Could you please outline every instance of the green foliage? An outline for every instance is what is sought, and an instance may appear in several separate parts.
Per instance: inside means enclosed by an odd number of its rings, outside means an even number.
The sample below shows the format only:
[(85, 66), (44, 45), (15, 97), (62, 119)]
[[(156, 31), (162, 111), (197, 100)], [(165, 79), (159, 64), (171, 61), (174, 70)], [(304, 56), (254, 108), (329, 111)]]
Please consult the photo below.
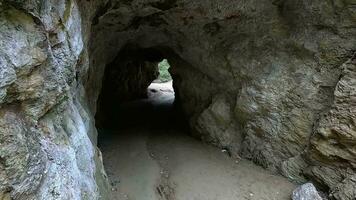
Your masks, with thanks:
[(158, 80), (161, 82), (167, 82), (172, 80), (172, 78), (168, 70), (170, 67), (170, 66), (167, 60), (165, 58), (163, 61), (158, 64), (159, 71), (159, 75)]

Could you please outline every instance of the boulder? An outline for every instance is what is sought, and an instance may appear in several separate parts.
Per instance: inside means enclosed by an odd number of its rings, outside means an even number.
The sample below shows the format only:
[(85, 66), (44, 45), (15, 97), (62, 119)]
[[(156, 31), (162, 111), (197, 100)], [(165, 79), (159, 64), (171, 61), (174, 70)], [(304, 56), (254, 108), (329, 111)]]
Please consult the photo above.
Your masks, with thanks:
[(293, 191), (292, 198), (294, 200), (322, 200), (322, 199), (315, 187), (312, 183), (307, 183), (300, 186), (296, 189)]

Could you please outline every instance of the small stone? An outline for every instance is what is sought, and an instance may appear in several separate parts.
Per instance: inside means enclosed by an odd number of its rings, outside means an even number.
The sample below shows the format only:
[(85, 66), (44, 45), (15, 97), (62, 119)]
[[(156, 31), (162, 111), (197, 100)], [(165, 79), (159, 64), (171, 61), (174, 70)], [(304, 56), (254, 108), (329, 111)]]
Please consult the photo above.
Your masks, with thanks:
[(319, 194), (315, 187), (312, 183), (307, 183), (305, 184), (300, 186), (296, 189), (293, 191), (292, 198), (294, 200), (322, 200), (322, 199)]

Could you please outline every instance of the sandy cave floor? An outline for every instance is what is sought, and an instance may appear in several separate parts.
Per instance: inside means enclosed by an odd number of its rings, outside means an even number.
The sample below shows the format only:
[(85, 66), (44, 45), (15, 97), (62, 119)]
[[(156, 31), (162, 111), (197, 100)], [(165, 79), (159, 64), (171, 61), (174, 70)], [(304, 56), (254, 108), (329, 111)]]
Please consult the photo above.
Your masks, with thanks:
[(185, 128), (181, 128), (183, 123), (175, 112), (172, 104), (174, 100), (174, 93), (170, 83), (153, 83), (149, 88), (149, 98), (127, 103), (120, 106), (120, 115), (117, 120), (120, 127), (116, 130), (104, 130), (99, 133), (99, 146), (103, 154), (104, 164), (113, 188), (114, 199), (121, 200), (253, 200), (287, 200), (296, 186), (283, 177), (274, 175), (249, 161), (244, 159), (233, 159), (225, 152), (220, 149), (204, 143), (189, 136)]

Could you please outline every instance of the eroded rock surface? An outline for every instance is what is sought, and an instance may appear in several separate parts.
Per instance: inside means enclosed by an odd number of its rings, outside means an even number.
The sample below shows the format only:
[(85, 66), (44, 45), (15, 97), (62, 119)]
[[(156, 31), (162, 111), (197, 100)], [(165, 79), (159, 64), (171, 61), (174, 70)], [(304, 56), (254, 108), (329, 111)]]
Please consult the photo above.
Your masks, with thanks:
[[(0, 1), (0, 8), (0, 129), (0, 197), (5, 198), (29, 200), (34, 199), (98, 199), (108, 194), (106, 177), (96, 145), (96, 131), (94, 127), (93, 115), (87, 105), (83, 84), (78, 76), (83, 75), (81, 70), (89, 67), (85, 62), (86, 56), (86, 35), (90, 35), (83, 27), (84, 21), (90, 18), (82, 19), (79, 7), (80, 2), (70, 1), (32, 1)], [(85, 12), (95, 12), (89, 9)]]
[[(172, 67), (171, 72), (173, 77), (177, 100), (182, 106), (189, 120), (193, 135), (229, 150), (233, 155), (246, 157), (258, 164), (298, 182), (313, 181), (335, 199), (355, 199), (356, 156), (355, 101), (356, 3), (351, 0), (313, 1), (302, 0), (298, 1), (290, 0), (273, 1), (267, 0), (240, 1), (220, 0), (191, 1), (185, 0), (94, 0), (90, 1), (80, 0), (25, 0), (1, 0), (0, 6), (0, 196), (10, 196), (15, 199), (97, 199), (108, 192), (99, 152), (96, 148), (96, 134), (94, 118), (106, 68), (117, 59), (123, 48), (131, 45), (138, 49), (150, 49), (159, 53), (161, 58), (167, 58)], [(123, 72), (125, 65), (119, 63), (117, 67)], [(120, 91), (114, 94), (120, 96)]]

